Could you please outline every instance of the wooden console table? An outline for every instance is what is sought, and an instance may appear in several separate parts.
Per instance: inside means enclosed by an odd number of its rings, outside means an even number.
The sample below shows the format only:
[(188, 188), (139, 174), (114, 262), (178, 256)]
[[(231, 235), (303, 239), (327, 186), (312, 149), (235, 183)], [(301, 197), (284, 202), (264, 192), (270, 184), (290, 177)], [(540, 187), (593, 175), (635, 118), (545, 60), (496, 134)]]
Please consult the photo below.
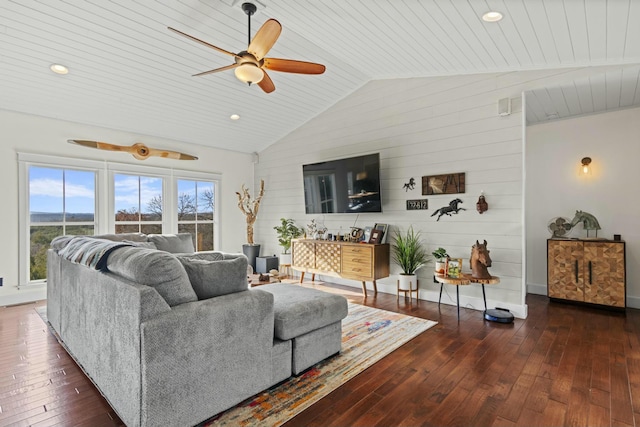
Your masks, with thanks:
[(459, 321), (459, 286), (464, 285), (468, 285), (472, 283), (481, 284), (485, 309), (485, 311), (487, 310), (486, 295), (484, 285), (487, 284), (500, 284), (500, 277), (494, 276), (488, 279), (480, 279), (472, 277), (470, 274), (463, 274), (458, 278), (453, 278), (440, 274), (435, 274), (434, 276), (436, 280), (441, 284), (439, 300), (439, 304), (440, 306), (443, 285), (444, 284), (456, 285), (457, 313)]
[(362, 281), (363, 295), (367, 297), (366, 281), (372, 281), (374, 291), (377, 295), (377, 287), (376, 280), (389, 276), (390, 266), (389, 268), (390, 250), (389, 244), (372, 244), (335, 241), (329, 241), (305, 239), (292, 240), (292, 269), (302, 272), (300, 282), (302, 283), (305, 272), (312, 273), (312, 281), (316, 273), (331, 276)]

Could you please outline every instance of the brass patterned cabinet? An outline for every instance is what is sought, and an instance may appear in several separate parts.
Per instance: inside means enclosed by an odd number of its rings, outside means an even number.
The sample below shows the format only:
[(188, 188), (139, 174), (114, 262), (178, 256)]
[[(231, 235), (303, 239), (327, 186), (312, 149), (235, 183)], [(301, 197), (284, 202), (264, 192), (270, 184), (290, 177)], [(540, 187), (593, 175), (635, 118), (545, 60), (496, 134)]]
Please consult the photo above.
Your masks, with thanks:
[(622, 309), (626, 308), (625, 243), (621, 241), (599, 240), (547, 239), (548, 296), (553, 299), (576, 301)]
[(300, 282), (303, 281), (305, 272), (312, 273), (315, 279), (315, 273), (361, 281), (364, 295), (367, 296), (366, 282), (371, 280), (375, 293), (377, 293), (376, 280), (389, 276), (389, 257), (390, 251), (389, 244), (369, 244), (335, 241), (328, 241), (304, 239), (292, 240), (292, 268), (301, 272)]

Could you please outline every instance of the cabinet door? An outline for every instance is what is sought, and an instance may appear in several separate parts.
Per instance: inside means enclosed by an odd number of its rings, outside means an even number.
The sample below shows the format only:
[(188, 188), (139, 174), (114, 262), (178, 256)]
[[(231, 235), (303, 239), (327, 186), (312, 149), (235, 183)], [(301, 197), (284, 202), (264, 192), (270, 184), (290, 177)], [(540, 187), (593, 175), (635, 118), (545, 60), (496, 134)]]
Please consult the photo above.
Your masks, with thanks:
[(315, 268), (315, 245), (313, 242), (303, 241), (292, 241), (292, 262), (294, 267)]
[(341, 255), (341, 245), (334, 243), (316, 243), (315, 246), (316, 253), (315, 268), (321, 270), (331, 272), (340, 272), (341, 270), (340, 265)]
[(584, 260), (585, 272), (584, 279), (585, 301), (592, 303), (618, 307), (625, 307), (625, 275), (624, 244), (620, 243), (602, 242), (584, 242)]
[(583, 282), (584, 278), (583, 271), (583, 242), (575, 241), (554, 240), (550, 239), (548, 242), (548, 297), (579, 301), (584, 301), (584, 295)]
[(343, 277), (347, 277), (359, 280), (371, 280), (373, 277), (373, 245), (345, 245), (342, 250), (342, 269)]

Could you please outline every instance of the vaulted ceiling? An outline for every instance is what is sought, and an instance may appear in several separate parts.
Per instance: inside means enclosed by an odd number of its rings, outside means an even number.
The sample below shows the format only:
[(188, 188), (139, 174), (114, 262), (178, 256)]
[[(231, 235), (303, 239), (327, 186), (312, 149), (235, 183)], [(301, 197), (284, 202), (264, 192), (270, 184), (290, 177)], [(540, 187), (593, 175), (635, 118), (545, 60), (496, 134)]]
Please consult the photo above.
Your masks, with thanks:
[[(640, 64), (640, 1), (636, 0), (308, 0), (256, 0), (258, 11), (252, 18), (252, 34), (270, 17), (280, 21), (283, 31), (268, 56), (324, 63), (327, 68), (326, 74), (314, 76), (269, 72), (277, 90), (269, 95), (236, 79), (232, 70), (195, 78), (190, 75), (233, 63), (233, 58), (167, 31), (168, 25), (234, 53), (247, 48), (247, 19), (238, 0), (68, 0), (1, 0), (0, 5), (0, 108), (244, 152), (260, 152), (371, 80), (598, 65)], [(531, 123), (563, 115), (595, 112), (599, 106), (618, 108), (640, 105), (639, 66), (535, 92), (529, 97), (537, 110), (526, 117)], [(489, 10), (501, 11), (505, 18), (497, 23), (485, 23), (480, 17)], [(56, 75), (48, 69), (52, 63), (62, 63), (70, 69), (68, 75)], [(68, 135), (74, 138), (95, 139), (100, 135)], [(238, 121), (229, 120), (231, 113), (241, 115)], [(108, 141), (127, 145), (135, 141)]]

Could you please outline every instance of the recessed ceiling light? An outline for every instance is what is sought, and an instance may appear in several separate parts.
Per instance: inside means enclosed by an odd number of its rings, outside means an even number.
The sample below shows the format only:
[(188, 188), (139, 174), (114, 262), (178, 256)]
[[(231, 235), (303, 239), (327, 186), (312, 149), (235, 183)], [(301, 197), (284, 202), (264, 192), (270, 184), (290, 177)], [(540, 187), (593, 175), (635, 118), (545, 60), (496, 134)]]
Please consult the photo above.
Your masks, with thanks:
[(61, 74), (63, 75), (68, 73), (69, 71), (67, 67), (63, 65), (59, 64), (52, 64), (50, 67), (51, 71), (55, 72), (53, 73)]
[(503, 14), (499, 12), (495, 11), (490, 11), (485, 13), (482, 17), (482, 19), (486, 22), (497, 22), (503, 19)]
[(230, 117), (231, 120), (236, 120), (240, 119), (240, 116), (237, 114), (232, 114)]

